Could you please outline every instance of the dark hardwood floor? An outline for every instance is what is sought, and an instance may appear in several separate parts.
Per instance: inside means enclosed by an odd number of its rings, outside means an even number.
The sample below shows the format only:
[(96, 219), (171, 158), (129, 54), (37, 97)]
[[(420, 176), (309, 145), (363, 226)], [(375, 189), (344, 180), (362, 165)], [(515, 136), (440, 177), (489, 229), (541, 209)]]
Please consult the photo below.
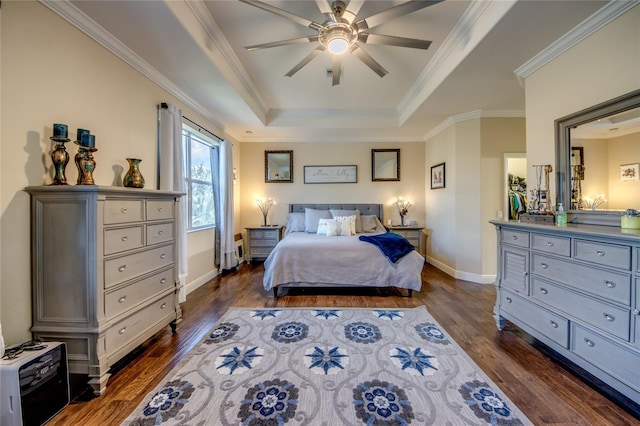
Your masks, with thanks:
[(554, 361), (554, 355), (525, 333), (510, 325), (502, 332), (497, 331), (492, 314), (495, 292), (494, 285), (482, 285), (454, 279), (428, 264), (423, 270), (423, 287), (410, 298), (396, 290), (370, 291), (345, 290), (297, 291), (290, 290), (276, 299), (262, 288), (263, 266), (259, 265), (242, 265), (239, 271), (215, 279), (191, 293), (183, 305), (183, 319), (176, 334), (172, 334), (169, 327), (155, 335), (118, 366), (116, 372), (110, 379), (105, 393), (99, 397), (92, 397), (88, 391), (74, 393), (79, 394), (73, 402), (51, 421), (49, 425), (119, 425), (141, 401), (188, 352), (201, 341), (220, 317), (231, 307), (339, 307), (408, 308), (423, 305), (468, 354), (530, 419), (535, 425), (640, 425), (640, 420), (585, 383), (564, 366)]

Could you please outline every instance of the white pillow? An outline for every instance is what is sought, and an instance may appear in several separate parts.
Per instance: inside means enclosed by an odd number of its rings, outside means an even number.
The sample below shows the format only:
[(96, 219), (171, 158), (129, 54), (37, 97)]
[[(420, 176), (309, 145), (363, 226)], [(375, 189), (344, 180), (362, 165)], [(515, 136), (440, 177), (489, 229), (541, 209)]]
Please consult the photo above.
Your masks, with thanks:
[(356, 215), (350, 216), (334, 216), (335, 221), (341, 225), (342, 231), (341, 235), (356, 235), (356, 224), (355, 226), (356, 219)]
[(320, 218), (318, 224), (317, 235), (324, 235), (329, 236), (329, 234), (336, 235), (336, 229), (337, 225), (336, 220), (330, 219)]
[(355, 215), (355, 225), (356, 233), (363, 233), (363, 227), (361, 221), (361, 214), (359, 210), (346, 210), (330, 209), (333, 219), (337, 216), (348, 216)]

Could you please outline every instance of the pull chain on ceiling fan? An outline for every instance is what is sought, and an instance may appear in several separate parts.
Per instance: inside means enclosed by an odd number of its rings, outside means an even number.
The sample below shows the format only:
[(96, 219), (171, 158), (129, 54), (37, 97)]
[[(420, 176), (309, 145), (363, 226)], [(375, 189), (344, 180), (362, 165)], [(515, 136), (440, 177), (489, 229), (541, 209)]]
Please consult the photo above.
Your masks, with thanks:
[(333, 54), (332, 63), (332, 85), (339, 85), (341, 75), (341, 56), (347, 53), (352, 54), (382, 78), (389, 72), (361, 48), (361, 44), (372, 44), (405, 47), (425, 50), (429, 48), (431, 41), (370, 33), (369, 30), (390, 20), (441, 2), (442, 0), (423, 1), (419, 0), (412, 0), (390, 8), (369, 17), (355, 21), (356, 17), (365, 0), (352, 0), (346, 5), (343, 1), (337, 0), (329, 4), (327, 0), (315, 0), (325, 20), (324, 24), (320, 24), (258, 0), (238, 0), (242, 2), (288, 19), (296, 23), (318, 31), (317, 35), (247, 46), (249, 51), (302, 43), (320, 42), (317, 47), (284, 75), (291, 77), (318, 55), (326, 50)]

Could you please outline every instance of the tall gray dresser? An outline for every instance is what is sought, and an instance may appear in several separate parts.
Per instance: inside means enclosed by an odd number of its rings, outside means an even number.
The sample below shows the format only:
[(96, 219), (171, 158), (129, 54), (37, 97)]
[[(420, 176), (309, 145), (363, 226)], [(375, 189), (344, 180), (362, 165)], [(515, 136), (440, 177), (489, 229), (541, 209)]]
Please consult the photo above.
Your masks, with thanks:
[(176, 261), (177, 257), (175, 241), (176, 215), (181, 193), (127, 188), (77, 185), (73, 186), (42, 186), (25, 188), (31, 197), (32, 293), (33, 337), (67, 342), (69, 369), (71, 373), (88, 374), (91, 387), (98, 396), (105, 390), (111, 366), (136, 347), (168, 324), (174, 331), (182, 316), (176, 292), (178, 284)]
[(510, 321), (563, 356), (603, 381), (633, 401), (640, 402), (640, 230), (621, 230), (618, 226), (570, 225), (566, 227), (512, 222), (492, 221), (497, 231), (498, 251), (497, 298), (494, 310), (499, 330), (503, 328), (505, 320)]

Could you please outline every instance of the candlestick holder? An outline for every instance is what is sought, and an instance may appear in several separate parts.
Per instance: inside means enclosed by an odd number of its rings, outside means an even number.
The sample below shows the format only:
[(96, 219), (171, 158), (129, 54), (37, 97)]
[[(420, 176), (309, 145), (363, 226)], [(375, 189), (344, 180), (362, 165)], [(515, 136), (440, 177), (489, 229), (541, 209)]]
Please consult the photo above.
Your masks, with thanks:
[(49, 137), (55, 144), (55, 146), (51, 153), (52, 162), (54, 167), (54, 177), (51, 185), (67, 185), (67, 181), (65, 171), (67, 165), (69, 161), (69, 155), (67, 152), (64, 143), (71, 141), (68, 138), (56, 136)]
[(95, 185), (93, 177), (93, 172), (95, 169), (96, 163), (93, 156), (93, 152), (97, 152), (97, 148), (93, 147), (87, 147), (82, 145), (77, 141), (74, 142), (80, 146), (75, 156), (75, 162), (78, 169), (78, 174), (77, 185)]

